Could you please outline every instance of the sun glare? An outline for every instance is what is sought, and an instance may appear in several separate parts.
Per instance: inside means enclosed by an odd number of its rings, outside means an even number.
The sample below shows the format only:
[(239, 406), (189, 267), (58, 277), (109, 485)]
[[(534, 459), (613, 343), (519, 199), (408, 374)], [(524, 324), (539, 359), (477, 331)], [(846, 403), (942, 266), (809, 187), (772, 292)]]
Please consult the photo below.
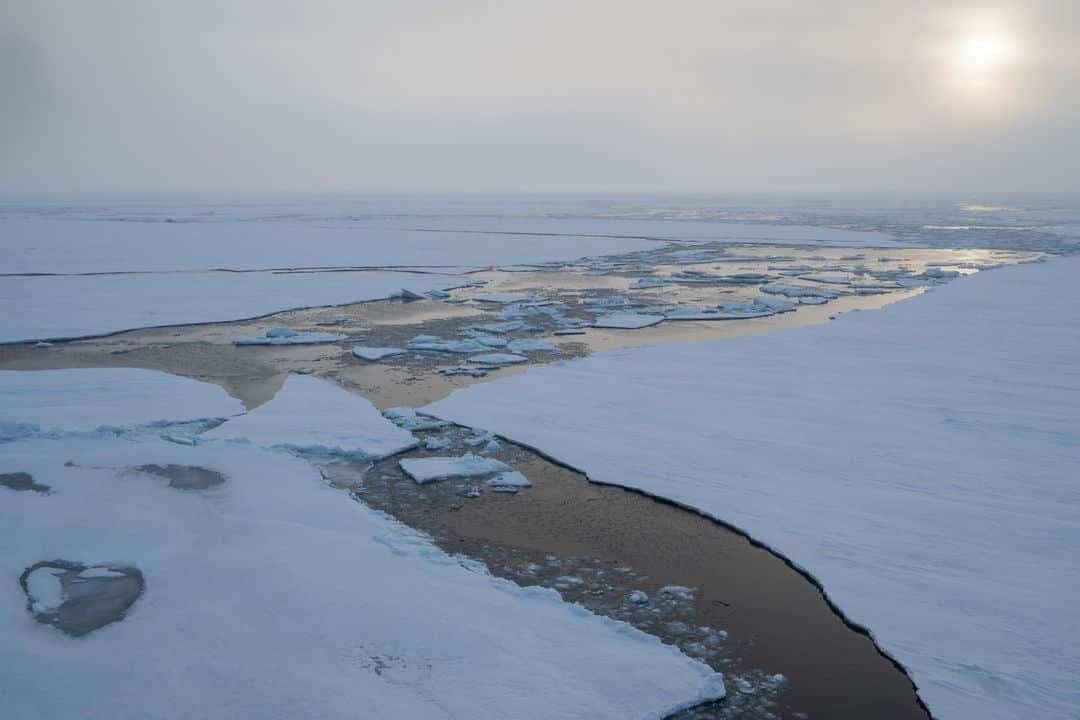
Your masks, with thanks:
[(974, 34), (963, 39), (958, 47), (957, 62), (959, 68), (970, 80), (980, 83), (988, 83), (994, 74), (1004, 68), (1013, 57), (1014, 52), (1011, 42), (1006, 36), (998, 34)]

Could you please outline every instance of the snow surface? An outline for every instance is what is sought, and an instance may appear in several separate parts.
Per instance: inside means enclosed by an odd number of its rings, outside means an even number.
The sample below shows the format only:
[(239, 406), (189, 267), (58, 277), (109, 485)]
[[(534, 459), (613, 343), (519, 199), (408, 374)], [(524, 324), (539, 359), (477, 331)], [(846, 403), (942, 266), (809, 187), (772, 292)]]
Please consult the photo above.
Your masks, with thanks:
[(460, 457), (440, 457), (406, 458), (399, 461), (399, 465), (406, 474), (419, 484), (424, 484), (444, 479), (471, 477), (493, 473), (511, 471), (510, 467), (496, 459), (483, 457), (472, 454), (467, 454)]
[(416, 442), (411, 434), (388, 420), (365, 398), (349, 392), (332, 382), (311, 376), (290, 374), (282, 387), (270, 401), (242, 415), (237, 416), (200, 436), (206, 439), (223, 439), (250, 443), (268, 448), (278, 447), (317, 452), (342, 453), (378, 458), (385, 457), (415, 446)]
[(1080, 259), (1070, 258), (980, 273), (878, 311), (846, 314), (834, 323), (712, 342), (618, 350), (460, 390), (424, 410), (521, 441), (588, 473), (593, 481), (636, 487), (736, 525), (810, 572), (849, 619), (869, 628), (879, 645), (907, 668), (934, 716), (951, 720), (1075, 718), (1080, 702), (1080, 628), (1074, 607), (1080, 588), (1080, 497), (1075, 480), (1080, 461), (1080, 313)]
[(279, 273), (179, 273), (79, 276), (0, 277), (0, 305), (6, 309), (0, 317), (0, 343), (95, 336), (136, 328), (226, 321), (257, 317), (295, 308), (338, 305), (382, 299), (404, 287), (418, 292), (461, 286), (464, 281), (450, 275), (379, 272)]
[(87, 433), (109, 428), (123, 429), (208, 419), (225, 418), (244, 411), (242, 402), (231, 397), (219, 386), (152, 370), (121, 368), (0, 371), (0, 440), (40, 433)]
[[(225, 442), (185, 447), (154, 439), (97, 438), (26, 439), (2, 445), (2, 463), (23, 469), (55, 488), (49, 496), (5, 497), (0, 508), (0, 612), (0, 688), (4, 717), (109, 720), (119, 717), (280, 718), (442, 720), (483, 718), (660, 718), (676, 708), (722, 693), (722, 685), (709, 669), (650, 636), (563, 602), (554, 591), (520, 587), (492, 577), (479, 565), (445, 555), (423, 537), (324, 484), (316, 470), (300, 458)], [(143, 571), (147, 587), (122, 619), (76, 640), (32, 619), (17, 579), (34, 562), (59, 558), (90, 564), (122, 562)], [(229, 477), (212, 495), (177, 493), (162, 483), (124, 469), (151, 463), (202, 466)], [(44, 603), (56, 602), (56, 587), (44, 587), (35, 573), (34, 584)]]

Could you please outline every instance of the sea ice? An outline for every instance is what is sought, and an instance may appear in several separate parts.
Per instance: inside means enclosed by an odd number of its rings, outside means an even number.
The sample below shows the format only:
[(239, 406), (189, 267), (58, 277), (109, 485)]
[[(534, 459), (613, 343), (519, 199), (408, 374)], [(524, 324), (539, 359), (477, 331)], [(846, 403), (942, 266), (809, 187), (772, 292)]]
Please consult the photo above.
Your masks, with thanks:
[(629, 287), (632, 289), (646, 289), (666, 286), (666, 282), (663, 278), (657, 277), (645, 277), (639, 279)]
[(597, 318), (592, 322), (593, 327), (608, 328), (638, 329), (661, 323), (665, 318), (661, 315), (653, 315), (630, 312), (615, 312)]
[(418, 414), (413, 408), (401, 406), (383, 410), (382, 415), (399, 427), (409, 431), (423, 431), (446, 427), (452, 424), (448, 421), (426, 415)]
[(439, 370), (440, 373), (447, 376), (461, 376), (484, 377), (489, 372), (486, 368), (474, 366), (460, 365), (455, 366), (445, 367)]
[(473, 477), (510, 471), (510, 467), (498, 460), (471, 454), (458, 457), (441, 457), (407, 458), (398, 461), (402, 470), (419, 485), (447, 479)]
[(269, 448), (277, 447), (303, 451), (341, 453), (376, 458), (385, 457), (415, 446), (416, 442), (411, 434), (389, 422), (363, 397), (346, 391), (335, 383), (310, 376), (290, 375), (272, 400), (204, 433), (203, 438), (246, 442)]
[(459, 391), (427, 408), (433, 413), (525, 443), (580, 469), (593, 481), (629, 486), (688, 506), (738, 527), (814, 577), (849, 620), (869, 629), (878, 645), (906, 669), (933, 716), (961, 720), (1012, 720), (1019, 717), (1069, 718), (1077, 708), (1076, 677), (1080, 676), (1080, 624), (1075, 623), (1075, 597), (1080, 594), (1080, 533), (1076, 520), (1080, 509), (1073, 469), (1080, 465), (1075, 429), (1080, 426), (1080, 376), (1075, 372), (1080, 351), (1080, 258), (1059, 258), (1043, 264), (1014, 266), (974, 275), (873, 312), (848, 313), (832, 323), (718, 341), (626, 349), (544, 367)]
[(801, 279), (827, 284), (842, 285), (849, 285), (852, 281), (852, 276), (845, 272), (819, 272), (800, 275)]
[(419, 336), (409, 341), (406, 347), (410, 350), (432, 351), (463, 354), (480, 352), (489, 349), (487, 345), (475, 339), (470, 338), (455, 340), (448, 340), (431, 336)]
[(780, 295), (788, 297), (815, 297), (829, 299), (834, 299), (839, 297), (839, 293), (835, 291), (820, 287), (798, 285), (782, 283), (771, 283), (761, 287), (760, 291), (767, 294)]
[(352, 350), (352, 354), (359, 358), (370, 361), (377, 361), (382, 359), (388, 357), (405, 353), (406, 349), (389, 347), (378, 347), (356, 346)]

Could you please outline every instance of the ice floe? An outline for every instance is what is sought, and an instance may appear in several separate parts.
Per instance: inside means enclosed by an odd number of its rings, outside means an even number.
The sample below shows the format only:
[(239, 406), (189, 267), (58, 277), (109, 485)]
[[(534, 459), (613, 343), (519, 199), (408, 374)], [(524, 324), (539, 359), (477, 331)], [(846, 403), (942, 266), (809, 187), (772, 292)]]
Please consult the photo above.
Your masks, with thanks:
[(834, 299), (840, 296), (838, 292), (818, 286), (804, 286), (778, 282), (764, 285), (760, 288), (761, 292), (769, 294), (800, 298), (813, 297), (828, 299)]
[(403, 354), (407, 351), (401, 348), (387, 347), (378, 347), (356, 346), (352, 348), (352, 354), (359, 358), (370, 361), (377, 361), (387, 357)]
[(531, 487), (532, 483), (525, 475), (518, 471), (511, 470), (500, 472), (487, 480), (486, 482), (489, 486), (498, 487)]
[(383, 410), (382, 415), (399, 427), (409, 431), (422, 431), (442, 428), (451, 425), (449, 421), (417, 413), (413, 408), (402, 406)]
[(559, 348), (553, 343), (542, 340), (529, 338), (513, 339), (506, 344), (507, 350), (512, 353), (556, 351)]
[(430, 351), (462, 354), (482, 352), (490, 347), (478, 340), (472, 338), (449, 340), (435, 336), (421, 335), (414, 338), (407, 343), (406, 347), (410, 350)]
[(642, 314), (631, 312), (616, 312), (597, 317), (592, 323), (593, 327), (606, 328), (639, 329), (660, 323), (665, 319), (663, 315)]
[(458, 457), (440, 457), (406, 458), (398, 461), (402, 470), (418, 484), (422, 484), (455, 478), (467, 478), (511, 471), (510, 467), (496, 459), (470, 454)]
[(481, 365), (497, 366), (527, 362), (528, 358), (524, 356), (512, 353), (487, 353), (469, 357), (467, 361)]
[(333, 382), (309, 376), (290, 375), (272, 400), (244, 414), (237, 416), (203, 434), (203, 438), (246, 442), (268, 448), (281, 448), (314, 452), (340, 453), (375, 458), (385, 457), (415, 446), (416, 442), (411, 434), (385, 419), (368, 400), (345, 390)]
[(181, 422), (225, 418), (244, 411), (242, 403), (226, 394), (219, 386), (152, 370), (121, 368), (98, 368), (31, 371), (0, 371), (0, 440), (40, 433), (86, 433), (159, 426)]

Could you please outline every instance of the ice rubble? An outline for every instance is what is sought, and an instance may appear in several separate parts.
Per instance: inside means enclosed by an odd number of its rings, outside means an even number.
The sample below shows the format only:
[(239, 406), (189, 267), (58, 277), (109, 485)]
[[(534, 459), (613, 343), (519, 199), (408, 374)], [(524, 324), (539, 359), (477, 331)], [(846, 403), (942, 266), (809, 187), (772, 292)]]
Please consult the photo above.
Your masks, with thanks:
[[(3, 445), (3, 462), (23, 467), (56, 488), (50, 496), (13, 492), (0, 503), (0, 625), (6, 629), (0, 648), (0, 688), (6, 717), (115, 719), (118, 707), (133, 718), (169, 715), (189, 717), (314, 717), (336, 720), (364, 716), (409, 719), (465, 720), (485, 716), (538, 720), (545, 717), (658, 718), (686, 705), (722, 694), (722, 685), (709, 669), (654, 638), (561, 601), (556, 592), (514, 585), (438, 551), (428, 539), (328, 487), (313, 467), (299, 458), (226, 442), (183, 448), (155, 438), (24, 439)], [(19, 576), (38, 563), (62, 558), (91, 572), (88, 584), (114, 579), (116, 559), (146, 575), (145, 590), (122, 618), (75, 639), (34, 620), (34, 610), (49, 613), (66, 601), (61, 583), (33, 572), (33, 608), (19, 589)], [(216, 469), (231, 478), (215, 496), (182, 494), (126, 473), (122, 468), (149, 463), (196, 464)]]
[(228, 417), (244, 411), (241, 402), (230, 397), (219, 386), (151, 370), (120, 368), (98, 368), (31, 371), (0, 371), (0, 440), (40, 433), (90, 433), (101, 430), (132, 428)]
[(402, 470), (419, 485), (441, 480), (472, 477), (512, 471), (510, 467), (498, 460), (470, 454), (459, 457), (439, 457), (405, 458), (398, 461)]
[(202, 434), (204, 439), (221, 439), (249, 443), (268, 448), (277, 447), (315, 452), (343, 453), (378, 458), (385, 457), (415, 446), (416, 442), (410, 433), (389, 422), (365, 398), (346, 391), (333, 382), (310, 376), (288, 375), (283, 386), (270, 401), (242, 415), (237, 416)]
[(405, 346), (410, 350), (419, 350), (462, 354), (482, 352), (490, 348), (487, 345), (473, 338), (450, 340), (428, 335), (415, 336)]
[(411, 431), (421, 431), (441, 428), (449, 426), (450, 422), (441, 419), (419, 414), (413, 408), (402, 406), (383, 410), (382, 415), (399, 427)]
[(370, 361), (377, 361), (387, 357), (403, 354), (407, 351), (401, 348), (383, 347), (356, 346), (352, 348), (352, 354), (359, 358)]
[(509, 341), (506, 345), (507, 350), (512, 353), (556, 351), (558, 346), (550, 342), (537, 339), (522, 338)]
[(239, 336), (234, 339), (234, 344), (238, 346), (267, 345), (296, 345), (319, 344), (338, 342), (345, 339), (346, 335), (317, 332), (300, 332), (284, 327), (279, 327), (267, 331), (264, 336), (251, 337)]
[(815, 297), (827, 299), (833, 299), (838, 298), (840, 294), (838, 292), (821, 287), (797, 285), (777, 282), (765, 285), (760, 288), (761, 292), (769, 294), (800, 298), (809, 297)]
[(870, 630), (879, 645), (907, 669), (934, 716), (959, 720), (1011, 720), (1018, 717), (1070, 718), (1079, 704), (1080, 634), (1073, 605), (1080, 590), (1080, 505), (1073, 476), (1080, 459), (1075, 429), (1080, 426), (1080, 316), (1073, 311), (1080, 299), (1080, 259), (1064, 258), (1047, 263), (1004, 268), (970, 277), (878, 311), (848, 314), (834, 323), (719, 341), (608, 352), (457, 391), (428, 410), (461, 423), (485, 427), (549, 453), (601, 482), (631, 486), (699, 510), (743, 529), (813, 575), (848, 618)]

